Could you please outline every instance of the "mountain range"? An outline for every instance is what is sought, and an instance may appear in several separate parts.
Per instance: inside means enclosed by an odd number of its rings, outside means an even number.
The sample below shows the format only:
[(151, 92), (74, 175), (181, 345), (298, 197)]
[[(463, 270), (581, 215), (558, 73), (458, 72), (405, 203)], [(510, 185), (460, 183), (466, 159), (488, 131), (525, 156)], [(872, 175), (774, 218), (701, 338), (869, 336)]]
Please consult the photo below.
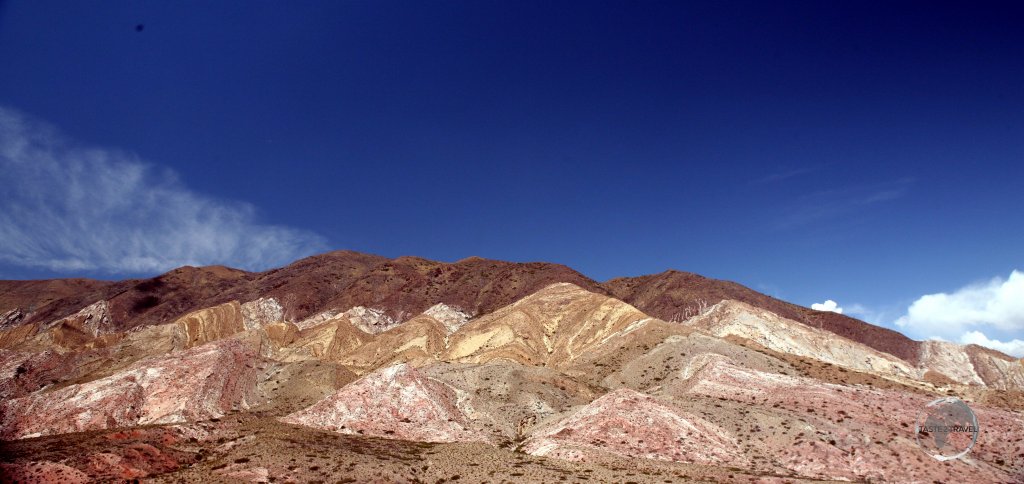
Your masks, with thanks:
[[(678, 271), (597, 282), (562, 264), (505, 262), (472, 257), (452, 263), (338, 251), (302, 259), (279, 269), (253, 273), (221, 266), (183, 267), (150, 279), (0, 281), (0, 397), (0, 472), (7, 480), (69, 482), (115, 479), (293, 482), (570, 481), (580, 479), (617, 482), (794, 480), (1004, 482), (1024, 481), (1024, 362), (982, 346), (916, 340), (838, 313), (817, 311), (768, 296), (738, 284)], [(915, 420), (929, 401), (955, 395), (970, 404), (982, 430), (968, 457), (940, 463), (922, 451), (915, 442)]]

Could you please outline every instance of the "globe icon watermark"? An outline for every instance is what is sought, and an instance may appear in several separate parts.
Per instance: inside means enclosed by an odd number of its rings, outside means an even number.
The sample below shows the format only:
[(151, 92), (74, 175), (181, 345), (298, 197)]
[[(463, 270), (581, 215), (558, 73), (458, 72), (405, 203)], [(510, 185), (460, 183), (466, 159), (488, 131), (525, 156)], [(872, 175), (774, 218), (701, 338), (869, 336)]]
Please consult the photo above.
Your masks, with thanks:
[(926, 405), (918, 417), (915, 427), (915, 436), (918, 444), (923, 450), (936, 459), (942, 461), (957, 459), (967, 454), (977, 441), (979, 430), (976, 416), (966, 403), (955, 397), (945, 397), (933, 401)]

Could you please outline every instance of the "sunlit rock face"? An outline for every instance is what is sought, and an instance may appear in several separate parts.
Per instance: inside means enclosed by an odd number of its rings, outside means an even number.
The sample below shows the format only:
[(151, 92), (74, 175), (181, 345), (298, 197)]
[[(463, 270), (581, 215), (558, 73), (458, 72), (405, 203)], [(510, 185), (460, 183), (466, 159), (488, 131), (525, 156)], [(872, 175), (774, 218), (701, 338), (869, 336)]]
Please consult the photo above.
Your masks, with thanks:
[(338, 314), (333, 317), (311, 326), (297, 326), (298, 332), (294, 341), (281, 351), (281, 359), (288, 361), (315, 359), (330, 361), (340, 361), (349, 357), (356, 350), (374, 339), (372, 335), (355, 327), (346, 314)]
[(385, 311), (381, 309), (368, 308), (361, 306), (357, 306), (350, 309), (344, 313), (349, 319), (354, 326), (367, 333), (376, 334), (386, 331), (402, 323), (387, 315)]
[(284, 309), (275, 298), (259, 298), (259, 299), (241, 304), (241, 310), (245, 329), (250, 330), (260, 329), (268, 325), (284, 321)]
[(192, 312), (177, 320), (172, 327), (168, 328), (173, 330), (176, 336), (183, 338), (184, 347), (192, 347), (225, 338), (245, 330), (243, 312), (240, 304), (236, 301)]
[(423, 315), (428, 316), (438, 321), (443, 324), (450, 334), (455, 332), (471, 319), (470, 315), (459, 309), (442, 303), (438, 303), (424, 311)]
[(445, 326), (435, 319), (424, 314), (415, 317), (385, 332), (375, 335), (361, 346), (339, 356), (339, 361), (361, 373), (365, 373), (381, 367), (404, 362), (419, 366), (435, 362), (444, 350), (448, 334)]
[[(384, 468), (395, 481), (435, 481), (461, 473), (461, 481), (500, 480), (492, 474), (469, 475), (479, 456), (506, 456), (501, 465), (521, 474), (527, 460), (550, 472), (546, 483), (585, 469), (630, 468), (621, 474), (591, 474), (593, 481), (653, 480), (725, 482), (823, 480), (909, 482), (1024, 482), (1024, 368), (1020, 360), (973, 345), (913, 341), (848, 318), (770, 310), (789, 304), (754, 296), (735, 302), (714, 291), (735, 286), (678, 273), (598, 285), (563, 267), (470, 259), (453, 264), (335, 254), (258, 275), (216, 267), (180, 270), (140, 284), (136, 281), (106, 285), (85, 284), (88, 294), (67, 296), (79, 285), (46, 283), (60, 291), (38, 295), (37, 284), (0, 283), (0, 438), (20, 449), (15, 460), (1, 464), (4, 477), (117, 480), (151, 477), (191, 481), (210, 477), (303, 482), (351, 477), (293, 463), (333, 448), (364, 461), (373, 471), (359, 480), (372, 482)], [(936, 464), (914, 442), (915, 417), (927, 402), (946, 395), (960, 396), (976, 413), (983, 431), (966, 459)], [(613, 296), (617, 290), (638, 304), (668, 312), (688, 303), (677, 322), (665, 321)], [(434, 463), (445, 452), (455, 452), (457, 472), (439, 473)], [(391, 450), (400, 446), (412, 452), (399, 458)], [(133, 304), (151, 295), (156, 306)]]
[(705, 464), (744, 466), (749, 462), (735, 438), (723, 429), (699, 416), (685, 412), (659, 402), (650, 396), (627, 389), (620, 389), (605, 395), (549, 427), (538, 430), (525, 443), (524, 450), (533, 455), (557, 457), (572, 460), (585, 460), (591, 452), (609, 452), (623, 456)]
[(342, 311), (335, 309), (324, 311), (309, 317), (295, 323), (299, 330), (306, 330), (320, 325), (337, 317)]
[(985, 384), (990, 387), (1005, 390), (1024, 390), (1024, 359), (1015, 359), (999, 352), (975, 345), (966, 345), (965, 349), (976, 372)]
[(549, 286), (511, 305), (469, 322), (449, 338), (448, 348), (443, 358), (452, 361), (484, 362), (500, 358), (527, 364), (558, 366), (569, 364), (584, 355), (597, 351), (611, 340), (642, 328), (653, 319), (631, 306), (610, 297), (591, 292), (569, 283), (557, 283)]
[(8, 324), (0, 324), (0, 348), (30, 347), (36, 350), (58, 349), (62, 351), (73, 351), (84, 346), (95, 346), (98, 337), (109, 335), (118, 331), (112, 320), (109, 303), (101, 299), (71, 315), (51, 321), (26, 324), (20, 324), (23, 318), (19, 310), (15, 310), (5, 315)]
[(685, 324), (708, 332), (719, 337), (733, 336), (750, 340), (775, 351), (814, 358), (829, 363), (858, 370), (878, 373), (900, 378), (919, 378), (923, 372), (905, 361), (862, 344), (836, 335), (830, 332), (795, 321), (780, 317), (774, 313), (739, 302), (727, 300), (717, 304), (705, 312), (688, 320)]
[(984, 385), (985, 383), (975, 370), (974, 365), (965, 347), (954, 343), (939, 341), (923, 341), (921, 345), (921, 366), (926, 369), (938, 372), (958, 383), (973, 385)]
[[(939, 465), (927, 456), (922, 459), (912, 431), (917, 415), (933, 397), (915, 392), (874, 389), (870, 387), (824, 383), (817, 380), (743, 368), (726, 357), (705, 358), (681, 384), (665, 394), (678, 405), (689, 405), (696, 401), (712, 402), (717, 411), (708, 418), (725, 428), (733, 427), (735, 437), (749, 444), (746, 455), (757, 458), (751, 465), (766, 472), (793, 472), (811, 478), (849, 480), (865, 479), (910, 482), (950, 479), (1001, 482), (1009, 479), (1008, 468), (978, 467), (966, 462)], [(984, 460), (1024, 463), (1024, 456), (1012, 457), (1020, 445), (1015, 439), (1023, 436), (1024, 420), (1019, 413), (973, 405), (980, 419), (986, 419), (989, 435), (1014, 435), (1009, 439), (988, 439), (971, 451), (974, 456)]]
[(55, 322), (52, 326), (65, 326), (76, 329), (93, 336), (112, 332), (118, 330), (113, 325), (108, 303), (104, 299), (85, 308), (73, 315)]
[(142, 360), (125, 369), (110, 376), (85, 383), (71, 385), (0, 402), (0, 438), (9, 439), (137, 425), (180, 422), (220, 416), (233, 409), (245, 408), (256, 383), (256, 363), (258, 348), (252, 342), (240, 339), (228, 339), (169, 355)]
[(486, 441), (489, 437), (468, 428), (468, 418), (459, 405), (460, 397), (455, 390), (442, 382), (425, 376), (420, 371), (406, 364), (398, 364), (370, 374), (346, 386), (333, 395), (306, 409), (284, 417), (282, 421), (341, 433), (363, 435), (429, 442)]

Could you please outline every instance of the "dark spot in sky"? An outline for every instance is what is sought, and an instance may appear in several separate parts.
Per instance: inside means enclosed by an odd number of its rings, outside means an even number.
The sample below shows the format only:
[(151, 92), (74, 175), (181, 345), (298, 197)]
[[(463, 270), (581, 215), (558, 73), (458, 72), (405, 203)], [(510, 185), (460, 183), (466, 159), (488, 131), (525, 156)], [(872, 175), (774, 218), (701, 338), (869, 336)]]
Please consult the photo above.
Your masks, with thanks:
[(144, 24), (137, 24), (135, 27), (135, 31), (138, 32), (140, 32), (144, 30)]

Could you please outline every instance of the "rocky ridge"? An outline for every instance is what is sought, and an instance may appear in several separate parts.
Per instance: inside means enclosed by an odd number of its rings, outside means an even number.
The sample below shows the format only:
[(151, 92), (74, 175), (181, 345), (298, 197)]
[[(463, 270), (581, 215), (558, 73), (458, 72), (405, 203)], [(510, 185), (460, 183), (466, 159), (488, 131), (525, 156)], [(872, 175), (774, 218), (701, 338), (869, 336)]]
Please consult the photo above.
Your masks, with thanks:
[[(97, 432), (133, 432), (150, 447), (57, 458), (28, 453), (1, 468), (6, 475), (104, 478), (179, 477), (199, 469), (225, 478), (255, 480), (310, 480), (310, 471), (249, 455), (214, 465), (236, 448), (271, 445), (265, 433), (235, 437), (228, 418), (272, 429), (278, 452), (290, 452), (291, 432), (311, 441), (345, 439), (357, 448), (385, 438), (393, 449), (409, 444), (464, 446), (476, 455), (497, 455), (486, 449), (519, 450), (521, 458), (608, 471), (624, 462), (653, 476), (697, 476), (720, 481), (813, 479), (918, 481), (947, 480), (1016, 481), (1024, 478), (1024, 380), (1021, 361), (981, 347), (914, 341), (914, 357), (896, 356), (906, 348), (872, 340), (886, 333), (860, 329), (843, 336), (836, 326), (784, 305), (777, 314), (770, 298), (729, 299), (745, 288), (677, 274), (597, 285), (574, 275), (555, 265), (521, 265), (473, 259), (447, 264), (414, 258), (386, 259), (342, 253), (324, 255), (259, 275), (226, 269), (182, 269), (148, 282), (81, 285), (86, 292), (121, 290), (51, 320), (36, 319), (62, 300), (85, 300), (58, 284), (12, 285), (0, 335), (0, 446), (32, 448), (37, 439), (64, 439), (69, 445)], [(929, 400), (955, 394), (968, 401), (985, 425), (970, 458), (938, 465), (917, 448), (912, 432), (918, 410)], [(125, 319), (126, 294), (152, 294), (167, 320)], [(639, 307), (664, 308), (718, 294), (723, 300), (702, 299), (678, 321), (665, 321)], [(424, 470), (389, 458), (370, 459), (411, 481)], [(199, 457), (184, 451), (190, 440), (215, 443)], [(297, 282), (285, 276), (297, 266), (312, 272)], [(44, 297), (27, 295), (29, 287), (54, 288)], [(274, 289), (238, 289), (271, 279)], [(204, 300), (211, 286), (225, 292)], [(619, 479), (647, 480), (636, 473)], [(310, 294), (288, 291), (327, 288)], [(637, 304), (609, 296), (621, 293)], [(207, 299), (218, 303), (192, 308)]]

